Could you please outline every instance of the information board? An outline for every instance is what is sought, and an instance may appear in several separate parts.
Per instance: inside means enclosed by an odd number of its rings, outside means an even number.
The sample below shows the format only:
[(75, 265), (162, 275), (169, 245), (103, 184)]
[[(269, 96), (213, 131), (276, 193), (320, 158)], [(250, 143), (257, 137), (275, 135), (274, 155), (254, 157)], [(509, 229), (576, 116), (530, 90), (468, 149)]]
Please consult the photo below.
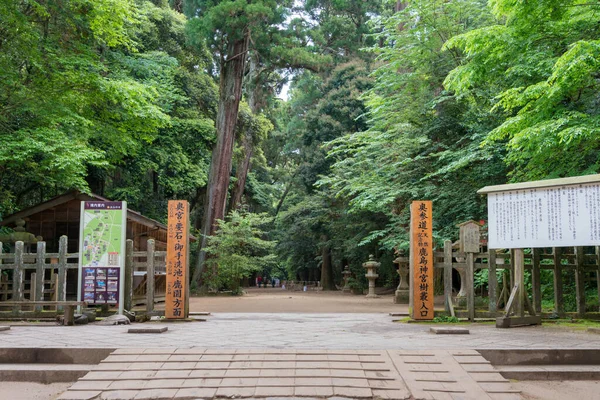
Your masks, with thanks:
[(488, 244), (491, 249), (512, 248), (566, 247), (573, 246), (600, 246), (600, 182), (592, 183), (516, 190), (488, 193)]
[(80, 232), (80, 239), (78, 293), (78, 301), (85, 301), (89, 304), (109, 304), (118, 305), (120, 315), (123, 311), (123, 302), (124, 262), (126, 231), (126, 217), (127, 211), (126, 202), (83, 201), (81, 205)]
[(411, 256), (412, 288), (411, 292), (412, 300), (412, 318), (418, 320), (432, 320), (434, 316), (433, 269), (433, 251), (432, 228), (432, 201), (414, 201), (411, 205), (411, 227), (410, 231), (411, 239), (411, 245), (410, 258)]
[(188, 261), (189, 259), (189, 238), (188, 234), (189, 228), (189, 206), (187, 201), (181, 200), (170, 200), (168, 203), (168, 235), (167, 239), (166, 278), (165, 317), (169, 319), (180, 319), (187, 318), (189, 313), (189, 287), (188, 283), (189, 269)]

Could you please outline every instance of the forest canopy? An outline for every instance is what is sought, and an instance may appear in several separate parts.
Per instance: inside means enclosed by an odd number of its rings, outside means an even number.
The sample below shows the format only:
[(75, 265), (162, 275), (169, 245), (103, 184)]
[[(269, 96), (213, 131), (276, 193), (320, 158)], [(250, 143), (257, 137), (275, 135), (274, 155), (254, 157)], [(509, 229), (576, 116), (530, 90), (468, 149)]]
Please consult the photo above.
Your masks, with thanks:
[[(475, 192), (486, 185), (598, 173), (600, 166), (600, 122), (598, 89), (600, 72), (600, 4), (582, 0), (541, 0), (533, 2), (506, 0), (334, 0), (273, 1), (255, 0), (0, 0), (0, 218), (73, 189), (127, 201), (130, 208), (164, 222), (168, 199), (185, 199), (191, 203), (193, 233), (204, 234), (195, 280), (199, 280), (207, 247), (211, 255), (221, 246), (228, 249), (220, 260), (235, 260), (236, 280), (245, 276), (238, 271), (307, 280), (320, 280), (325, 288), (333, 288), (345, 265), (358, 272), (370, 253), (382, 260), (381, 281), (391, 285), (396, 278), (391, 262), (395, 250), (408, 248), (409, 203), (416, 199), (433, 200), (435, 241), (456, 240), (458, 222), (486, 219), (486, 200)], [(228, 233), (248, 238), (260, 251), (235, 254), (245, 244), (219, 237)], [(218, 271), (218, 257), (206, 263)]]

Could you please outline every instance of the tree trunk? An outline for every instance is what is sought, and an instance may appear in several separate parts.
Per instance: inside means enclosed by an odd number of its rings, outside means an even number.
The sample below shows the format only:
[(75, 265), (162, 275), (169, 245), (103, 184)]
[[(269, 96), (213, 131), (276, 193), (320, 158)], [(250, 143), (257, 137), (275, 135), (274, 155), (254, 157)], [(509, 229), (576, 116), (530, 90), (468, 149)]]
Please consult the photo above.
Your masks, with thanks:
[(216, 229), (216, 220), (224, 219), (230, 178), (235, 131), (242, 92), (242, 87), (248, 43), (247, 36), (243, 39), (233, 42), (228, 47), (229, 58), (222, 63), (220, 77), (220, 91), (219, 104), (216, 123), (217, 142), (213, 150), (204, 215), (203, 214), (202, 238), (199, 242), (199, 254), (192, 280), (201, 284), (201, 276), (206, 258), (205, 248), (207, 243), (207, 236), (213, 235)]
[(407, 1), (403, 0), (399, 0), (396, 2), (395, 11), (398, 12), (404, 10), (407, 6)]
[(240, 206), (247, 178), (251, 165), (251, 160), (253, 153), (253, 144), (251, 132), (246, 131), (242, 140), (242, 144), (244, 157), (239, 164), (236, 171), (236, 181), (233, 188), (230, 204), (230, 210), (235, 210)]
[[(323, 288), (323, 290), (334, 290), (333, 279), (333, 271), (332, 266), (331, 253), (330, 249), (328, 245), (324, 245), (322, 249), (322, 256), (321, 279), (321, 285)], [(328, 239), (325, 235), (321, 238), (325, 243)]]
[[(230, 206), (228, 211), (235, 210), (240, 206), (246, 183), (247, 177), (251, 167), (251, 159), (253, 155), (253, 147), (254, 143), (251, 130), (247, 129), (244, 133), (242, 140), (243, 157), (238, 164), (236, 171), (236, 181), (232, 191)], [(250, 58), (249, 76), (251, 81), (248, 96), (249, 107), (253, 115), (258, 115), (260, 112), (263, 94), (258, 71), (258, 63), (255, 56)]]

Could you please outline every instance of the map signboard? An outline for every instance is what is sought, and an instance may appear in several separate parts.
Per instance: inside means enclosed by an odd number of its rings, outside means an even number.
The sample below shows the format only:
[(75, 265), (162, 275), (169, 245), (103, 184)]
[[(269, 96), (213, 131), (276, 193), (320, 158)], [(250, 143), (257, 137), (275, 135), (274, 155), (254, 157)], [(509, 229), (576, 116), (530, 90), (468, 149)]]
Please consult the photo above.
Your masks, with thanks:
[(506, 248), (526, 248), (588, 246), (600, 246), (600, 175), (531, 182), (521, 184), (496, 186), (482, 189), (478, 193), (488, 193), (488, 246), (493, 249)]
[(123, 301), (124, 261), (126, 233), (126, 202), (90, 201), (83, 201), (81, 207), (80, 232), (80, 246), (78, 292), (79, 300), (85, 301), (89, 304), (107, 304), (118, 305), (119, 313), (123, 313)]

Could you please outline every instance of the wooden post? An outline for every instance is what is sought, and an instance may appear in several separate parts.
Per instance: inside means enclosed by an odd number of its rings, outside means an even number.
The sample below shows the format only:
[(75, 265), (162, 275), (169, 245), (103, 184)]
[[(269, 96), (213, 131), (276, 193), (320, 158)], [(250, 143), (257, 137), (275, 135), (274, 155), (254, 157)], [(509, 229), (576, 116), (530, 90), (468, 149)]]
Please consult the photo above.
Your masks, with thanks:
[(123, 303), (124, 305), (124, 309), (131, 311), (133, 304), (133, 277), (134, 273), (133, 262), (133, 242), (130, 238), (126, 242), (125, 268), (124, 297)]
[(452, 291), (452, 243), (449, 239), (444, 242), (444, 292), (445, 310), (448, 314), (452, 311), (451, 307)]
[[(31, 274), (29, 282), (29, 293), (28, 291), (29, 296), (28, 300), (32, 301), (36, 300), (35, 296), (36, 290), (36, 276), (37, 274), (35, 272)], [(29, 306), (28, 309), (29, 311)]]
[(575, 271), (576, 291), (576, 299), (577, 313), (578, 317), (583, 317), (586, 311), (585, 302), (585, 281), (584, 258), (584, 251), (583, 247), (575, 247), (575, 261), (576, 267)]
[(561, 248), (553, 248), (554, 276), (554, 300), (555, 304), (554, 307), (555, 313), (562, 317), (564, 315), (563, 292), (562, 268), (561, 263)]
[(146, 282), (146, 309), (147, 313), (151, 313), (154, 309), (154, 303), (155, 281), (155, 257), (154, 259), (155, 242), (153, 239), (149, 239), (147, 242)]
[(524, 317), (525, 298), (524, 298), (526, 294), (525, 290), (524, 269), (524, 254), (523, 249), (514, 249), (514, 273), (515, 285), (518, 285), (518, 290), (516, 300), (516, 313), (518, 317)]
[(468, 317), (470, 321), (474, 322), (475, 317), (474, 284), (474, 254), (469, 252), (470, 253), (466, 253), (466, 273), (467, 293), (467, 297)]
[[(59, 248), (58, 267), (57, 290), (57, 301), (66, 301), (66, 291), (67, 269), (67, 260), (68, 240), (68, 236), (62, 235), (59, 240)], [(63, 311), (63, 306), (57, 307), (57, 311)]]
[(536, 313), (541, 314), (542, 305), (541, 307), (542, 300), (541, 295), (541, 279), (540, 256), (541, 250), (535, 247), (532, 251), (532, 288), (533, 306)]
[(490, 313), (496, 313), (498, 309), (497, 300), (497, 291), (498, 285), (496, 271), (496, 252), (492, 249), (488, 249), (488, 288), (489, 310)]
[(509, 287), (514, 287), (515, 283), (515, 273), (514, 275), (515, 269), (515, 258), (514, 249), (510, 249), (509, 253), (510, 255), (509, 266), (508, 271), (509, 269)]
[[(13, 277), (12, 300), (21, 302), (24, 300), (23, 287), (23, 255), (24, 245), (22, 241), (17, 241), (15, 244), (15, 249)], [(20, 309), (19, 305), (13, 308), (13, 314), (18, 314)]]
[[(596, 263), (597, 271), (596, 269), (597, 287), (597, 293), (599, 302), (599, 306), (600, 304), (600, 246), (596, 246), (595, 249), (596, 259)], [(600, 306), (599, 307), (599, 312), (600, 310)]]
[[(2, 276), (3, 278), (2, 271), (2, 266), (3, 260), (4, 259), (0, 258), (0, 291), (2, 291)], [(4, 243), (0, 242), (0, 256), (2, 256), (3, 252), (3, 244)], [(0, 295), (0, 300), (5, 300), (5, 299), (1, 297), (4, 295)]]
[[(44, 286), (45, 272), (44, 270), (46, 254), (46, 242), (37, 242), (36, 261), (36, 269), (35, 292), (34, 297), (35, 301), (44, 301)], [(35, 312), (41, 312), (43, 308), (41, 305), (35, 305)]]
[[(7, 287), (4, 287), (3, 284), (4, 281), (3, 278), (1, 266), (2, 266), (3, 260), (4, 259), (0, 258), (0, 291), (4, 292), (0, 294), (0, 301), (6, 301), (7, 299), (7, 292), (6, 294)], [(0, 243), (0, 255), (4, 254), (3, 253), (3, 245), (1, 241)]]

